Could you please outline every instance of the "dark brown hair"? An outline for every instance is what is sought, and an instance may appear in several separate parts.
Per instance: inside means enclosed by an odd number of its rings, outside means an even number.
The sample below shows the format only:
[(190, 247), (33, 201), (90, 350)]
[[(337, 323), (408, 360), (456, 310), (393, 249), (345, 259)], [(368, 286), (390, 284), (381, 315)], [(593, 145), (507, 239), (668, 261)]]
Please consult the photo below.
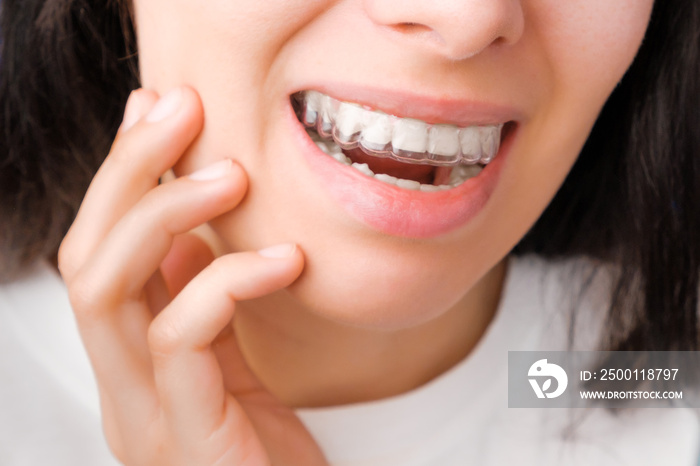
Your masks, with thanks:
[(126, 5), (116, 0), (2, 0), (0, 19), (2, 45), (0, 55), (0, 216), (0, 280), (10, 280), (21, 267), (39, 258), (55, 255), (61, 240), (73, 220), (90, 181), (107, 153), (116, 132), (130, 90), (137, 87), (136, 56), (133, 50), (134, 36)]
[(516, 248), (516, 252), (534, 252), (546, 256), (585, 255), (618, 264), (620, 274), (614, 288), (608, 316), (608, 348), (624, 350), (698, 350), (698, 294), (700, 263), (700, 157), (700, 3), (695, 0), (656, 1), (646, 37), (634, 62), (606, 104), (580, 156), (559, 192), (536, 224)]
[[(609, 307), (609, 345), (617, 349), (698, 350), (698, 293), (700, 262), (700, 245), (695, 235), (700, 229), (700, 3), (695, 0), (655, 1), (651, 23), (638, 56), (604, 108), (587, 143), (565, 183), (539, 221), (517, 247), (515, 253), (535, 253), (549, 257), (581, 255), (616, 264), (620, 272)], [(117, 0), (3, 0), (0, 24), (3, 39), (0, 69), (0, 206), (0, 274), (7, 281), (22, 267), (40, 258), (53, 255), (73, 219), (89, 183), (107, 152), (117, 129), (129, 90), (138, 87), (134, 35), (126, 4)]]

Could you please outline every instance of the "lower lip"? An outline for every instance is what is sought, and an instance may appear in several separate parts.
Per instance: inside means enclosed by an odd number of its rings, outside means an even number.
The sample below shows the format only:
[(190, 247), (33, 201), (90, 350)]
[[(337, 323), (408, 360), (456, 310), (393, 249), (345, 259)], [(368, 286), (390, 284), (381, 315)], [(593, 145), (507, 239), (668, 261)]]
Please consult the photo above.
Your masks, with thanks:
[(497, 183), (503, 165), (515, 135), (515, 131), (510, 131), (496, 158), (484, 168), (479, 175), (466, 181), (456, 188), (443, 191), (425, 192), (402, 189), (371, 178), (350, 167), (335, 160), (320, 150), (307, 134), (305, 128), (298, 120), (290, 104), (288, 108), (288, 116), (307, 162), (312, 171), (317, 174), (323, 187), (330, 195), (350, 216), (372, 228), (388, 235), (412, 238), (432, 238), (445, 234), (466, 224), (480, 212), (487, 202)]

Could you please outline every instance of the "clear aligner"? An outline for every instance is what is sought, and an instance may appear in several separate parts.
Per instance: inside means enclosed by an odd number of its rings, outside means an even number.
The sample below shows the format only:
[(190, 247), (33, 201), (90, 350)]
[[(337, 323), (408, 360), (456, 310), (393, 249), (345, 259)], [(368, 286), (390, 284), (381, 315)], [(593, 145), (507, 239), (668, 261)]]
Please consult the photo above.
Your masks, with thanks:
[(404, 162), (445, 166), (487, 164), (495, 157), (499, 149), (503, 124), (483, 126), (473, 126), (462, 128), (452, 125), (436, 124), (432, 125), (416, 119), (401, 118), (378, 111), (368, 109), (356, 104), (342, 102), (315, 91), (307, 91), (295, 96), (299, 109), (299, 118), (307, 127), (315, 129), (323, 139), (332, 139), (343, 149), (350, 150), (358, 147), (367, 154), (378, 157), (387, 157)]

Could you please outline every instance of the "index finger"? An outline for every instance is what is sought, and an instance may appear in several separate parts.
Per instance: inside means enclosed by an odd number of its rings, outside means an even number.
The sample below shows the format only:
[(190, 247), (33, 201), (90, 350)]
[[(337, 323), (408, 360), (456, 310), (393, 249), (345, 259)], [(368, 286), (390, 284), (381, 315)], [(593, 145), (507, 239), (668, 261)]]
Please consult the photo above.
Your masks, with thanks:
[[(140, 118), (131, 128), (122, 128), (110, 152), (91, 183), (77, 216), (66, 237), (59, 252), (61, 268), (64, 279), (69, 280), (123, 215), (139, 201), (144, 195), (158, 184), (159, 177), (176, 163), (201, 130), (203, 123), (203, 111), (200, 99), (194, 90), (188, 87), (181, 87), (171, 91), (153, 105), (156, 95), (151, 91), (141, 90), (133, 92), (127, 104), (127, 117), (136, 105)], [(73, 244), (73, 237), (79, 238), (78, 244)]]

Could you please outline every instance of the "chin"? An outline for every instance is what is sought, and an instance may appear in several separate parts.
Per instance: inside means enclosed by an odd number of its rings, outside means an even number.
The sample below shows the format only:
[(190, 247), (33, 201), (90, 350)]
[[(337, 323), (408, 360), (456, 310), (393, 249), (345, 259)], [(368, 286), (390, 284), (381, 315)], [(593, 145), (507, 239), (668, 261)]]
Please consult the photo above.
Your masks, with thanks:
[(334, 257), (322, 257), (316, 261), (314, 251), (310, 249), (307, 253), (307, 265), (300, 278), (288, 288), (287, 292), (308, 311), (319, 317), (350, 326), (372, 330), (389, 332), (418, 326), (436, 318), (455, 306), (469, 291), (476, 281), (468, 276), (469, 270), (464, 270), (464, 278), (454, 275), (451, 281), (440, 280), (440, 274), (435, 268), (428, 270), (421, 266), (407, 267), (407, 261), (390, 260), (377, 261), (377, 253), (368, 254), (364, 260), (346, 261), (341, 255)]

